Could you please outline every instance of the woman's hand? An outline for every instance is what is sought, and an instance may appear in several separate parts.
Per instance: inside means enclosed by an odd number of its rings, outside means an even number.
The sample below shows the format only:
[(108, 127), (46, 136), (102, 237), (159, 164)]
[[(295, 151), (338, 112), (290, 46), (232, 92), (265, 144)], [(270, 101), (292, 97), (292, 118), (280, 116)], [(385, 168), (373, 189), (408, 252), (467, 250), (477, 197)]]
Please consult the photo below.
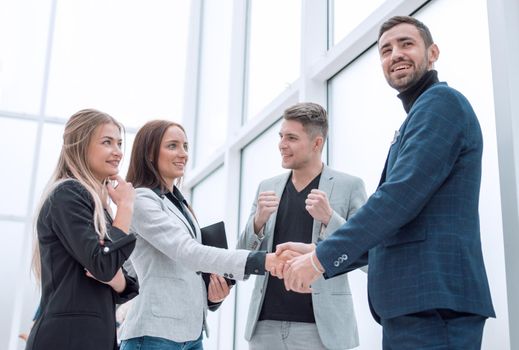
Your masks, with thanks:
[(124, 205), (128, 205), (133, 207), (133, 204), (135, 196), (135, 190), (133, 186), (130, 182), (126, 182), (123, 178), (118, 175), (114, 175), (109, 179), (117, 181), (117, 185), (114, 187), (109, 181), (107, 184), (107, 190), (109, 195), (111, 199), (118, 207)]
[(229, 286), (224, 278), (216, 274), (210, 274), (210, 282), (208, 288), (208, 300), (213, 303), (217, 303), (221, 302), (229, 295), (231, 287)]
[(126, 287), (126, 280), (123, 273), (121, 268), (119, 268), (119, 269), (114, 277), (110, 281), (106, 282), (100, 281), (95, 277), (87, 270), (85, 270), (87, 276), (100, 282), (108, 285), (118, 293), (120, 293), (124, 291)]

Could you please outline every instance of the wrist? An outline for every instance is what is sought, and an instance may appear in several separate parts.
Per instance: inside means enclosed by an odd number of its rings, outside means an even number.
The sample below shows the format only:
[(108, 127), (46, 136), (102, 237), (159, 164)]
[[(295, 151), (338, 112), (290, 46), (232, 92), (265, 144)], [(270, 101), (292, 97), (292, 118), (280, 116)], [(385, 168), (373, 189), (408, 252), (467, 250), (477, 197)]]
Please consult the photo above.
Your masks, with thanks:
[(315, 249), (314, 252), (313, 250), (309, 256), (309, 257), (311, 264), (315, 271), (319, 273), (319, 274), (323, 274), (325, 272), (322, 266), (319, 261), (315, 255)]

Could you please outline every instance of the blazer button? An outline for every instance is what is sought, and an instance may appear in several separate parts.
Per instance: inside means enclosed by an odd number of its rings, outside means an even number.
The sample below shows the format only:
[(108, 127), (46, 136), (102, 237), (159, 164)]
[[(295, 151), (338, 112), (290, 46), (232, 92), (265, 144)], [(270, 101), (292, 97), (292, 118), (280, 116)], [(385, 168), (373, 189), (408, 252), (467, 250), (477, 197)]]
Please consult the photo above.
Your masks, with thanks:
[(340, 263), (338, 262), (340, 261), (335, 261), (334, 264), (335, 267), (338, 267)]
[(347, 260), (348, 259), (348, 255), (347, 254), (343, 254), (342, 256), (343, 260)]
[(197, 271), (196, 273), (197, 275), (201, 275), (202, 272), (201, 271)]
[(226, 277), (226, 278), (230, 276), (226, 273), (224, 273), (224, 277)]
[(232, 273), (230, 275), (229, 273), (229, 278), (233, 279), (232, 278), (234, 277)]
[(108, 253), (110, 250), (110, 248), (108, 247), (104, 247), (103, 250), (104, 253)]

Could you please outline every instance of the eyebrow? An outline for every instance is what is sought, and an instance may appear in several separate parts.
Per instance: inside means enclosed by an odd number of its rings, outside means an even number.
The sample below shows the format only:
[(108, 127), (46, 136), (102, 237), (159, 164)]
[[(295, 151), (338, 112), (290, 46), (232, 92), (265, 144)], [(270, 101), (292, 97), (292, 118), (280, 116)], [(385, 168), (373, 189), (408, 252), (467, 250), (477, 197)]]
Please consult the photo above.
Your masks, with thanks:
[[(110, 136), (103, 136), (99, 139), (107, 139), (111, 141), (116, 140), (116, 139)], [(122, 141), (122, 138), (118, 138), (117, 141)]]
[[(395, 40), (399, 43), (410, 40), (414, 42), (415, 41), (416, 41), (415, 39), (409, 36), (403, 36), (405, 37), (400, 37)], [(379, 50), (380, 51), (387, 47), (391, 46), (390, 42), (387, 42), (387, 43), (380, 47)]]

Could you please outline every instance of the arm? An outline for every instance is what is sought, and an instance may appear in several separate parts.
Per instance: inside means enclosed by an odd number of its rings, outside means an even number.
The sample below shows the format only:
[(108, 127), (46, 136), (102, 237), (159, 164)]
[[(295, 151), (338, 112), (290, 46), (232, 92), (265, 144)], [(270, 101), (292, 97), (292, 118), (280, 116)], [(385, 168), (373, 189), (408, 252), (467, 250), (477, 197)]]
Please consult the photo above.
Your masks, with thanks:
[(194, 271), (210, 272), (222, 275), (227, 275), (231, 278), (241, 280), (245, 278), (244, 271), (249, 251), (240, 250), (234, 251), (202, 245), (192, 238), (183, 222), (166, 208), (161, 198), (148, 189), (138, 189), (137, 194), (131, 231), (135, 232), (156, 249), (164, 254), (174, 261)]
[(115, 275), (124, 262), (129, 256), (135, 245), (135, 237), (127, 234), (116, 227), (112, 226), (109, 233), (111, 242), (105, 246), (101, 245), (99, 238), (93, 227), (93, 217), (94, 205), (88, 192), (79, 182), (72, 180), (60, 184), (49, 198), (49, 209), (39, 215), (49, 215), (53, 230), (69, 254), (98, 279), (102, 281), (110, 281)]
[[(467, 127), (466, 114), (451, 94), (430, 93), (429, 98), (416, 104), (409, 117), (409, 121), (398, 145), (394, 145), (390, 155), (394, 160), (386, 176), (386, 180), (351, 219), (317, 247), (316, 253), (328, 276), (333, 276), (346, 270), (350, 264), (354, 263), (370, 249), (396, 234), (398, 230), (416, 217), (451, 173), (466, 142), (464, 132)], [(439, 107), (432, 103), (440, 100), (444, 105)], [(344, 255), (348, 258), (341, 261), (337, 258)]]
[(237, 248), (252, 250), (259, 250), (265, 237), (264, 230), (265, 225), (270, 217), (277, 209), (279, 205), (279, 199), (273, 191), (268, 191), (260, 192), (261, 184), (257, 192), (256, 197), (253, 203), (248, 221), (244, 230), (240, 235), (237, 244)]

